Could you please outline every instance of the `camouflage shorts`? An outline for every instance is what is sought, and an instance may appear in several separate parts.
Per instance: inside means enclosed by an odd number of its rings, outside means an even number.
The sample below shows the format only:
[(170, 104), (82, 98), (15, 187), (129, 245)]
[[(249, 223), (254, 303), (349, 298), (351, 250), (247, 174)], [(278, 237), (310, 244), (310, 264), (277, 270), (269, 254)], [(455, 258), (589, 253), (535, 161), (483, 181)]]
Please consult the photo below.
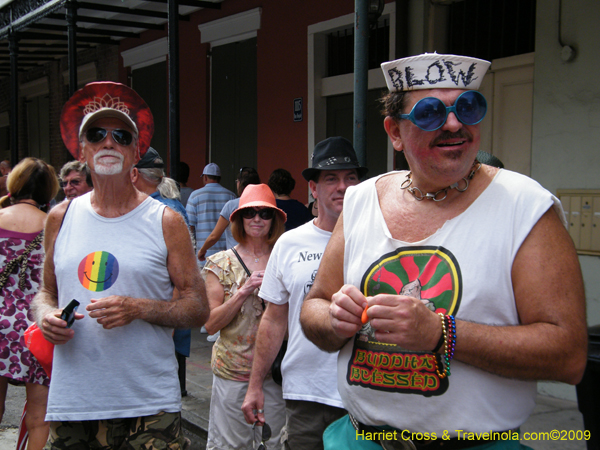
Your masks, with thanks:
[(50, 436), (44, 450), (183, 450), (187, 447), (181, 429), (181, 413), (168, 413), (162, 412), (156, 415), (133, 418), (114, 419), (93, 421), (76, 421), (50, 422)]

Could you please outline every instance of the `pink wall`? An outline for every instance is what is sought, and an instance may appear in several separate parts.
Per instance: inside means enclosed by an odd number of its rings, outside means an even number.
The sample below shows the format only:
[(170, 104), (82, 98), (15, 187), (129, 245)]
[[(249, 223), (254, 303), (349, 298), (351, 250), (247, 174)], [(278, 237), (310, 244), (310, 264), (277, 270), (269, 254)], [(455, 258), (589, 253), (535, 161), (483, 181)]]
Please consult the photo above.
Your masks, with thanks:
[[(296, 180), (296, 188), (292, 195), (301, 201), (306, 202), (307, 185), (300, 173), (307, 166), (307, 106), (307, 29), (309, 25), (354, 12), (354, 3), (347, 0), (309, 0), (301, 2), (286, 0), (224, 0), (221, 10), (204, 9), (190, 16), (190, 22), (180, 21), (180, 84), (181, 120), (180, 137), (181, 141), (180, 158), (189, 164), (191, 169), (189, 185), (194, 188), (201, 187), (200, 176), (208, 156), (209, 70), (207, 62), (208, 45), (200, 43), (198, 25), (259, 7), (262, 7), (261, 28), (257, 31), (258, 159), (257, 168), (264, 182), (275, 168), (283, 167), (290, 171)], [(167, 32), (146, 32), (140, 41), (131, 39), (123, 41), (120, 51), (163, 37)], [(293, 122), (293, 99), (303, 98), (304, 120), (300, 122)], [(127, 71), (121, 68), (121, 80), (127, 82)]]

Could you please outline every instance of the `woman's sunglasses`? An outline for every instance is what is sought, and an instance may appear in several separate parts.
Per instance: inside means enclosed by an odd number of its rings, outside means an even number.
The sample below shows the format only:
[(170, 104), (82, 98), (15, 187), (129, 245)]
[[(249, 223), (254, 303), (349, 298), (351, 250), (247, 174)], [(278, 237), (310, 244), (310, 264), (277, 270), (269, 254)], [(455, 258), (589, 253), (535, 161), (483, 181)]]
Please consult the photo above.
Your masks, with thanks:
[(480, 122), (485, 117), (487, 110), (487, 103), (484, 96), (479, 91), (467, 91), (458, 96), (453, 106), (447, 107), (440, 99), (433, 97), (427, 97), (420, 100), (416, 103), (409, 114), (399, 114), (400, 119), (408, 119), (421, 129), (425, 131), (433, 131), (439, 129), (446, 123), (449, 113), (453, 112), (461, 123), (468, 125), (474, 125)]
[(133, 139), (133, 135), (129, 131), (121, 129), (116, 129), (108, 130), (104, 128), (95, 127), (89, 128), (86, 132), (86, 139), (91, 143), (98, 143), (102, 141), (106, 138), (109, 130), (111, 134), (113, 139), (116, 143), (121, 145), (126, 146), (130, 145)]
[(270, 208), (255, 209), (253, 208), (245, 208), (241, 210), (241, 214), (244, 219), (252, 219), (258, 214), (261, 219), (266, 220), (270, 220), (274, 218), (275, 213), (274, 209)]

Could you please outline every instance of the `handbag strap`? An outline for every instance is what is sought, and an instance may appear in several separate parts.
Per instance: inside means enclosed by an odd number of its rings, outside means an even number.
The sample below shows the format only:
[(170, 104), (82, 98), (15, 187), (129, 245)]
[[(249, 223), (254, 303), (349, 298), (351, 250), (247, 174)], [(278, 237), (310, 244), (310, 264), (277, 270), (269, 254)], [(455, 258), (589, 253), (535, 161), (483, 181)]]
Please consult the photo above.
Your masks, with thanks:
[(29, 244), (19, 256), (6, 263), (4, 267), (0, 271), (0, 289), (4, 288), (7, 281), (15, 267), (19, 267), (19, 272), (18, 276), (19, 280), (18, 284), (19, 288), (24, 291), (26, 288), (26, 282), (25, 278), (28, 265), (29, 256), (31, 252), (42, 244), (44, 233), (43, 229)]
[[(231, 249), (237, 258), (249, 277), (251, 276), (251, 273), (243, 261), (241, 257), (234, 247), (231, 248)], [(260, 299), (262, 304), (263, 310), (263, 312), (266, 308), (266, 306), (264, 301), (261, 297)]]
[(240, 263), (246, 272), (248, 276), (251, 276), (251, 273), (243, 261), (239, 254), (233, 246), (231, 249), (235, 255), (238, 259)]

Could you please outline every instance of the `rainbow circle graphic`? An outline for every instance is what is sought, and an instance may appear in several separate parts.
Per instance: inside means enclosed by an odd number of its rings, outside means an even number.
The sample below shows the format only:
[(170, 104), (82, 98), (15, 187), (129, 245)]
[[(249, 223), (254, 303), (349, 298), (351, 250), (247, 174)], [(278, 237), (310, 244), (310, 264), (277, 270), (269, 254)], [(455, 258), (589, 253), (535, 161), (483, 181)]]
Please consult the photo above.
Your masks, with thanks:
[(97, 251), (89, 254), (83, 258), (79, 265), (78, 272), (79, 279), (83, 287), (91, 291), (96, 292), (104, 291), (112, 286), (116, 281), (118, 277), (119, 269), (118, 261), (113, 255), (108, 252), (102, 251)]

